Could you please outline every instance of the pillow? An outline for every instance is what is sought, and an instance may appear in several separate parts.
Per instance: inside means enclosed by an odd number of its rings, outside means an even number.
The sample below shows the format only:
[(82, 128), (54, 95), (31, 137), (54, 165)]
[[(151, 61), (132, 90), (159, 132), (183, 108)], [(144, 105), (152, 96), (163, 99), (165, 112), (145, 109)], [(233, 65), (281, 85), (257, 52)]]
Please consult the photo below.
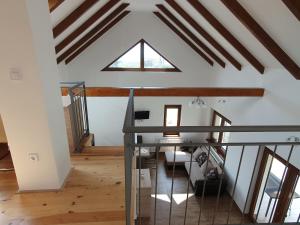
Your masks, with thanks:
[(204, 152), (200, 153), (200, 154), (198, 158), (196, 158), (196, 160), (201, 168), (201, 166), (202, 166), (205, 161), (207, 161), (207, 154)]
[(210, 170), (215, 167), (211, 164), (210, 160), (206, 160), (202, 165), (200, 168), (200, 171), (203, 175), (203, 177), (205, 173), (206, 174), (208, 173), (206, 172)]
[(218, 172), (217, 167), (213, 168), (212, 168), (208, 170), (207, 175), (206, 175), (208, 180), (214, 180), (218, 179)]
[(198, 147), (194, 152), (193, 154), (193, 158), (196, 159), (200, 156), (199, 155), (204, 151), (200, 148), (202, 147)]

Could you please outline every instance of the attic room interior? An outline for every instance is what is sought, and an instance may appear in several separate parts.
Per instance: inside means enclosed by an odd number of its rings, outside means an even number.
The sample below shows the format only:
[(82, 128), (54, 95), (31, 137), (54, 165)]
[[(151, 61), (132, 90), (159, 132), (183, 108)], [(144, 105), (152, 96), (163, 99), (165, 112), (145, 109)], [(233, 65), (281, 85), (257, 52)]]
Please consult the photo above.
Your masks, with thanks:
[(11, 225), (142, 225), (249, 224), (253, 223), (274, 224), (300, 224), (300, 106), (299, 96), (300, 84), (300, 1), (296, 0), (50, 0), (2, 0), (0, 4), (1, 29), (0, 96), (0, 224)]

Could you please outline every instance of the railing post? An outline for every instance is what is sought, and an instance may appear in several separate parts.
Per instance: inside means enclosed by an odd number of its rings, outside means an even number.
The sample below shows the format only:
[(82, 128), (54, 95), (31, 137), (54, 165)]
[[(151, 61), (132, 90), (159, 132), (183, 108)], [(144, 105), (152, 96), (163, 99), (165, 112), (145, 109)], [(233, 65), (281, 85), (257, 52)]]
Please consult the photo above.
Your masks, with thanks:
[(86, 130), (86, 135), (88, 136), (90, 134), (89, 131), (89, 125), (88, 114), (87, 105), (86, 90), (85, 83), (83, 83), (84, 99), (84, 106), (85, 114)]
[[(134, 156), (135, 146), (134, 147), (135, 141), (135, 133), (127, 132), (126, 131), (124, 135), (125, 165), (125, 195), (126, 217), (126, 225), (133, 225), (134, 220), (134, 216), (136, 212), (132, 211), (132, 187), (132, 173), (133, 168), (132, 165), (132, 161)], [(128, 127), (132, 127), (135, 125), (134, 122), (134, 91), (132, 88), (130, 91), (130, 95), (127, 108), (126, 113), (123, 129), (123, 131)]]
[(78, 129), (76, 121), (76, 119), (75, 104), (73, 92), (71, 88), (69, 88), (68, 91), (70, 97), (71, 105), (70, 103), (71, 117), (73, 118), (71, 118), (73, 134), (73, 140), (75, 144), (75, 150), (76, 152), (80, 152), (79, 145), (80, 140), (78, 140), (79, 135), (78, 132), (79, 132)]
[(134, 137), (133, 134), (129, 133), (125, 133), (124, 138), (124, 145), (125, 165), (125, 196), (126, 216), (126, 225), (132, 225), (133, 220), (132, 205), (132, 161), (134, 153), (134, 146), (130, 144), (134, 141)]

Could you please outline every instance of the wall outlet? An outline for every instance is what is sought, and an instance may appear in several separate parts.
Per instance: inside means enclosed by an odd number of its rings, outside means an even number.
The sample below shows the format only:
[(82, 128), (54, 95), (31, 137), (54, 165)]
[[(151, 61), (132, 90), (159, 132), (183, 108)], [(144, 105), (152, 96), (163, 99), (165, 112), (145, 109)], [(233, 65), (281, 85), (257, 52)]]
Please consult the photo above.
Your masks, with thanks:
[(9, 75), (11, 80), (22, 80), (23, 78), (23, 76), (21, 70), (18, 68), (10, 68)]
[(29, 156), (29, 160), (32, 161), (39, 161), (39, 157), (38, 153), (29, 153), (28, 156)]

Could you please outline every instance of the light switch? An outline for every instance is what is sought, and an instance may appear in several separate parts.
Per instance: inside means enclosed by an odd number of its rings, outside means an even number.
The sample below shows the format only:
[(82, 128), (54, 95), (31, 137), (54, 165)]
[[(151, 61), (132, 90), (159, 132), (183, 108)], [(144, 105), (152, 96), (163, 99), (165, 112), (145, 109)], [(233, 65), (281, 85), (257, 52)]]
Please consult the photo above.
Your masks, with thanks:
[(32, 161), (39, 161), (39, 157), (38, 153), (29, 153), (28, 156), (29, 156), (29, 160)]
[(22, 80), (23, 78), (23, 76), (21, 70), (18, 68), (11, 68), (9, 72), (10, 79), (13, 80)]

